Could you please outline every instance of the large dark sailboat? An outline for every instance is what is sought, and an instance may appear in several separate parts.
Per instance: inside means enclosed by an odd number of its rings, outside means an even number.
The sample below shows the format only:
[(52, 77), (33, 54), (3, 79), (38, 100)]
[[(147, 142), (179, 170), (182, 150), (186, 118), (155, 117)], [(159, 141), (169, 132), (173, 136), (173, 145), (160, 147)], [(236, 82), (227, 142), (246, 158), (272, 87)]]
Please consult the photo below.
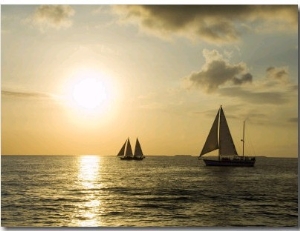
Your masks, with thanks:
[[(244, 150), (245, 138), (244, 140), (245, 132), (245, 121), (243, 128), (243, 140), (242, 138), (243, 146), (243, 155), (241, 156), (238, 155), (228, 126), (224, 112), (221, 105), (216, 116), (203, 148), (200, 154), (199, 159), (203, 159), (207, 167), (208, 166), (232, 166), (249, 167), (253, 167), (255, 163), (255, 157), (244, 156)], [(202, 156), (213, 151), (218, 149), (219, 153), (217, 160), (211, 159), (202, 158)]]

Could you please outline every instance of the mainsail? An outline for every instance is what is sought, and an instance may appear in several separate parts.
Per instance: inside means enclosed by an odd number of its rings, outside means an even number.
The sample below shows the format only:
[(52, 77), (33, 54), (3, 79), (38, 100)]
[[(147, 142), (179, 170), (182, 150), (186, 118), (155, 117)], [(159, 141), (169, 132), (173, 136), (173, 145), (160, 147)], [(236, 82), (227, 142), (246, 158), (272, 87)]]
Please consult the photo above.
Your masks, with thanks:
[(138, 139), (137, 138), (134, 152), (134, 157), (143, 157), (143, 153), (141, 147), (141, 146)]
[(132, 157), (133, 155), (131, 145), (129, 139), (128, 139), (126, 148), (125, 152), (125, 156), (128, 157)]
[(237, 155), (237, 152), (231, 135), (229, 129), (225, 116), (223, 109), (221, 107), (218, 112), (216, 116), (212, 126), (205, 143), (203, 148), (199, 157), (210, 152), (214, 150), (219, 149), (219, 155), (228, 156), (233, 155)]
[(226, 156), (237, 155), (238, 155), (236, 149), (230, 132), (229, 127), (227, 123), (223, 109), (222, 110), (222, 106), (220, 109), (220, 122), (219, 137), (220, 155)]

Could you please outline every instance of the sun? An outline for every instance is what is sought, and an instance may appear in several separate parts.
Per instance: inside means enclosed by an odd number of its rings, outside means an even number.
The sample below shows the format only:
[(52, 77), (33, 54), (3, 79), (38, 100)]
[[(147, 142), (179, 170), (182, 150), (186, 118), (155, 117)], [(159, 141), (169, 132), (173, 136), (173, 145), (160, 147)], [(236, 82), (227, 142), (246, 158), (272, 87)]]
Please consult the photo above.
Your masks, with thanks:
[(110, 89), (107, 79), (107, 77), (100, 72), (91, 70), (81, 69), (83, 70), (78, 70), (71, 75), (69, 80), (66, 84), (67, 88), (65, 92), (69, 103), (73, 107), (77, 109), (81, 109), (87, 112), (98, 112), (103, 110), (105, 106), (109, 103), (109, 99), (111, 98)]
[(62, 83), (61, 92), (61, 98), (64, 103), (64, 108), (70, 119), (78, 122), (82, 121), (85, 125), (99, 123), (110, 120), (114, 117), (119, 109), (121, 100), (120, 89), (115, 77), (104, 71), (97, 68), (81, 68), (80, 67), (71, 69)]
[(76, 83), (73, 88), (72, 93), (72, 98), (75, 103), (79, 106), (86, 109), (94, 109), (101, 105), (106, 99), (106, 90), (102, 82), (96, 78), (94, 77), (85, 77), (85, 78)]

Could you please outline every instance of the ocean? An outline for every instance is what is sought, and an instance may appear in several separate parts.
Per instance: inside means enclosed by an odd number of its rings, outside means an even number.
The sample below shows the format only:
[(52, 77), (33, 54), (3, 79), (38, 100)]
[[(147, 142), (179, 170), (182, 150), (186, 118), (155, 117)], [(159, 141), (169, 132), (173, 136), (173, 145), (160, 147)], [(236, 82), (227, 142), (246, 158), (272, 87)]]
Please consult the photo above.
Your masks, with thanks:
[(198, 160), (196, 156), (148, 156), (142, 161), (122, 161), (115, 157), (103, 157), (95, 155), (85, 156), (55, 156), (1, 156), (1, 227), (173, 227), (177, 228), (186, 227), (292, 227), (298, 227), (298, 158), (273, 158), (257, 157), (255, 167), (206, 167), (202, 160)]

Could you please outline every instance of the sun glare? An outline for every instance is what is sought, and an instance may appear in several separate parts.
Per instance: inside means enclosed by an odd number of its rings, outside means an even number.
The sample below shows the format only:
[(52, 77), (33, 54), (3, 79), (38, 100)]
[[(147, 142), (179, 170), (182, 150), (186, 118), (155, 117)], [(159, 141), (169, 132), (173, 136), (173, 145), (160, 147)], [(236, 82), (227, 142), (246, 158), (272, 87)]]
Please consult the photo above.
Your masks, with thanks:
[(103, 71), (96, 68), (74, 68), (68, 72), (62, 86), (62, 97), (66, 114), (69, 118), (68, 121), (76, 123), (76, 125), (83, 126), (85, 129), (90, 128), (94, 129), (100, 126), (105, 126), (116, 117), (119, 108), (120, 96), (120, 92), (117, 81), (115, 81), (115, 78)]
[(109, 100), (111, 97), (111, 93), (109, 88), (107, 79), (104, 75), (99, 72), (94, 71), (85, 69), (85, 70), (76, 71), (76, 72), (72, 74), (70, 79), (71, 81), (68, 85), (68, 100), (74, 108), (81, 109), (85, 111), (92, 112), (101, 111), (106, 104), (107, 106)]
[(90, 77), (86, 77), (86, 78), (82, 80), (76, 84), (75, 85), (72, 92), (72, 97), (75, 102), (77, 105), (87, 109), (93, 109), (97, 107), (106, 100), (106, 94), (105, 89), (102, 82), (98, 80), (95, 78)]

